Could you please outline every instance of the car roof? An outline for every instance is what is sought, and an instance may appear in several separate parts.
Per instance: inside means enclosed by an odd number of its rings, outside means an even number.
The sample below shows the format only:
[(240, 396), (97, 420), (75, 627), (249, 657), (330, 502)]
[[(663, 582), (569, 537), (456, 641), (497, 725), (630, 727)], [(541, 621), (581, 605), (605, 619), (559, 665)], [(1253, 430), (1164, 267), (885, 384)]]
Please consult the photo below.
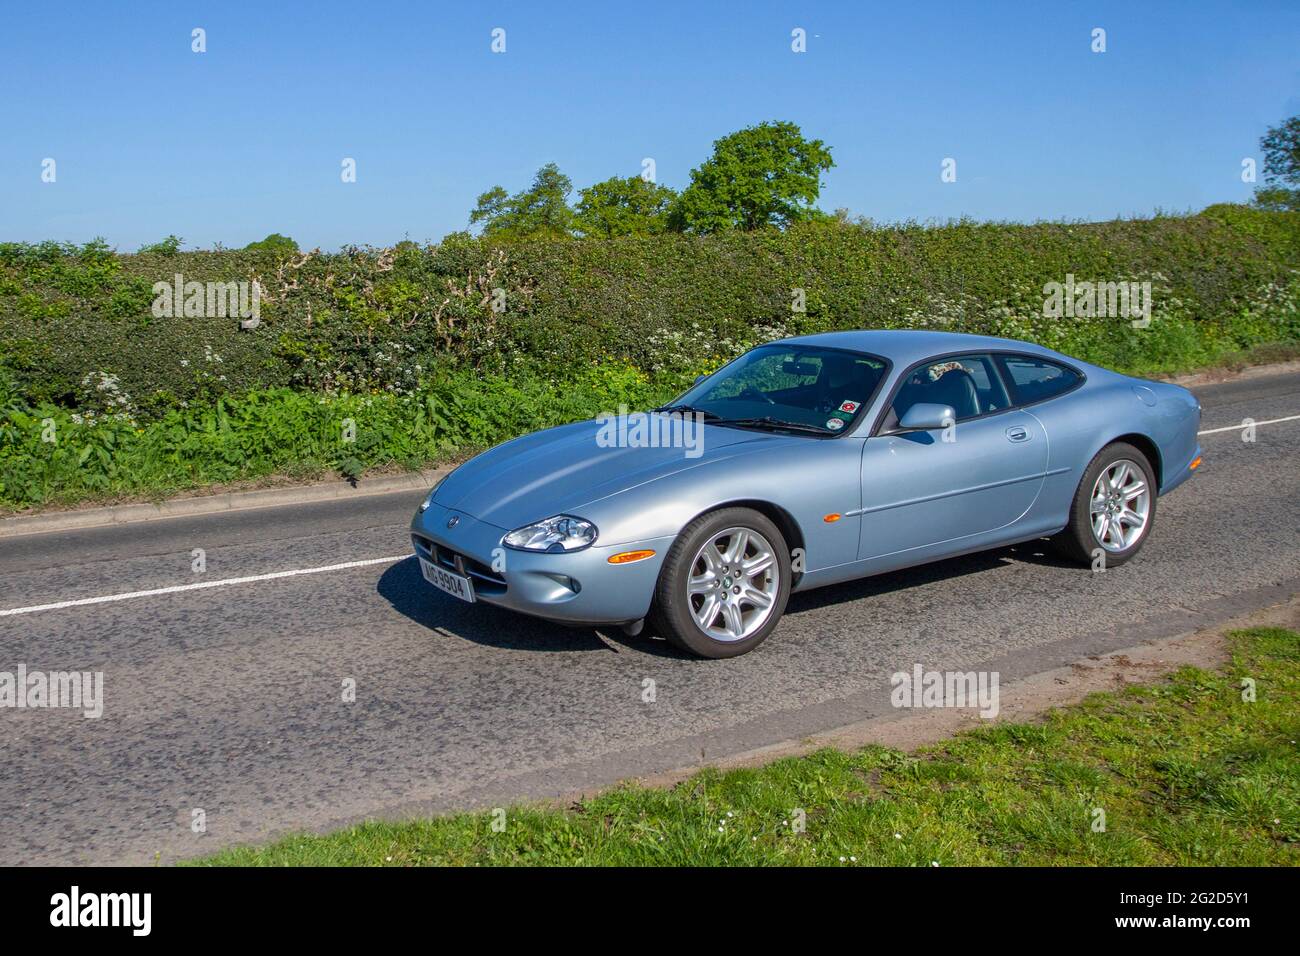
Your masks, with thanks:
[(914, 330), (865, 329), (820, 333), (783, 339), (768, 344), (801, 344), (846, 349), (868, 353), (888, 359), (898, 366), (907, 366), (929, 357), (963, 351), (1021, 351), (1059, 359), (1067, 358), (1045, 347), (1026, 342), (997, 337), (933, 330)]

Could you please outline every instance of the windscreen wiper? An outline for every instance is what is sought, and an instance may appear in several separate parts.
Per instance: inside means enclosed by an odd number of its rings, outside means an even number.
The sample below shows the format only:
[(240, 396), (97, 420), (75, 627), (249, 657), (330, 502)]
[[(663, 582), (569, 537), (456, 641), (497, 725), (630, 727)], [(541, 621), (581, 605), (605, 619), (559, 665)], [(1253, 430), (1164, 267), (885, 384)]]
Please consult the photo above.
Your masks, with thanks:
[(752, 427), (790, 430), (822, 435), (835, 434), (832, 430), (819, 426), (779, 419), (769, 416), (764, 417), (731, 419), (722, 419), (717, 423), (724, 425), (735, 425), (745, 427)]
[(651, 409), (651, 413), (671, 413), (698, 414), (703, 416), (706, 421), (717, 421), (721, 417), (712, 412), (686, 404), (672, 404)]

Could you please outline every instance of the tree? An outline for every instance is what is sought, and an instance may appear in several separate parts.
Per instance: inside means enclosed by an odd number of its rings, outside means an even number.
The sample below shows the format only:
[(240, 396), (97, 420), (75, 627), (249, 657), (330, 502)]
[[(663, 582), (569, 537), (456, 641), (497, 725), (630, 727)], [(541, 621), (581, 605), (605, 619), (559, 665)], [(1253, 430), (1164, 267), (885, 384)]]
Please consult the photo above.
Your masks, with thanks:
[(172, 234), (156, 243), (142, 245), (138, 250), (139, 254), (156, 254), (166, 256), (173, 256), (177, 254), (184, 240)]
[(1265, 185), (1256, 191), (1255, 202), (1264, 208), (1300, 210), (1300, 171), (1300, 116), (1293, 116), (1276, 127), (1270, 128), (1260, 140), (1260, 146), (1264, 156)]
[(244, 247), (245, 251), (258, 251), (273, 252), (285, 255), (292, 255), (299, 252), (299, 246), (292, 238), (273, 232), (262, 240), (251, 243)]
[(783, 226), (816, 217), (815, 203), (820, 193), (820, 174), (834, 165), (830, 152), (821, 140), (806, 140), (797, 124), (786, 122), (764, 123), (738, 131), (715, 141), (713, 157), (691, 172), (691, 183), (682, 194), (673, 214), (674, 224), (681, 229), (704, 233), (728, 229), (754, 230), (769, 225)]
[(1276, 186), (1272, 187), (1266, 186), (1257, 189), (1254, 195), (1254, 204), (1263, 209), (1277, 211), (1300, 211), (1300, 189)]
[(471, 225), (484, 223), (484, 232), (499, 224), (508, 213), (510, 204), (510, 196), (503, 187), (497, 185), (482, 194), (477, 198), (476, 207), (470, 214), (469, 221)]
[(669, 226), (669, 213), (677, 194), (672, 189), (646, 180), (637, 175), (625, 178), (614, 177), (581, 190), (574, 222), (577, 229), (586, 237), (647, 236), (665, 232)]
[(510, 196), (502, 186), (496, 186), (479, 196), (476, 205), (469, 218), (471, 225), (482, 224), (482, 234), (489, 237), (513, 239), (538, 237), (559, 238), (570, 236), (574, 214), (567, 201), (572, 188), (571, 180), (561, 172), (556, 164), (548, 163), (539, 169), (530, 188)]

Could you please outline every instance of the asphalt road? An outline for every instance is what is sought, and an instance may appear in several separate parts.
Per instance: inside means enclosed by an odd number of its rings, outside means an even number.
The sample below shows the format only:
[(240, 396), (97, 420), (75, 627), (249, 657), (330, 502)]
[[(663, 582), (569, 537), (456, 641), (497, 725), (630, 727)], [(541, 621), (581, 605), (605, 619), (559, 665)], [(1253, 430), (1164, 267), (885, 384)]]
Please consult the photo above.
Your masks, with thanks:
[[(545, 797), (695, 763), (889, 712), (889, 674), (920, 662), (927, 668), (998, 669), (1005, 681), (1251, 610), (1300, 591), (1300, 419), (1260, 427), (1252, 444), (1233, 431), (1204, 435), (1205, 463), (1192, 481), (1160, 502), (1157, 528), (1135, 563), (1100, 575), (1062, 564), (1035, 546), (1006, 549), (794, 596), (779, 630), (757, 652), (731, 662), (684, 659), (658, 641), (548, 625), (482, 605), (464, 606), (424, 585), (412, 560), (384, 560), (407, 553), (406, 525), (420, 495), (402, 494), (0, 540), (0, 611), (376, 559), (374, 564), (114, 601), (0, 615), (0, 671), (103, 671), (104, 717), (90, 720), (71, 710), (0, 709), (0, 864), (165, 862), (303, 829), (326, 829), (369, 816), (401, 816)], [(1300, 374), (1200, 388), (1206, 430), (1300, 414)], [(206, 571), (192, 571), (193, 548), (206, 552)], [(642, 700), (645, 679), (655, 681), (655, 702)], [(356, 701), (343, 701), (342, 685), (355, 680)], [(194, 810), (205, 813), (205, 832), (193, 833)]]

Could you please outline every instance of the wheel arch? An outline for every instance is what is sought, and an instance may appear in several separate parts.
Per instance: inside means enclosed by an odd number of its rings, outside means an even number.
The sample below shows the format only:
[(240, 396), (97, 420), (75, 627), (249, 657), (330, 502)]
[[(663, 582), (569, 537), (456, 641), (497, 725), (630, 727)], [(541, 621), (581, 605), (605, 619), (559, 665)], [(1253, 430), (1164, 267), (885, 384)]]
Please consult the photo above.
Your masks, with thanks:
[(1159, 447), (1153, 439), (1146, 435), (1139, 433), (1128, 433), (1112, 438), (1099, 448), (1098, 453), (1103, 448), (1115, 443), (1122, 442), (1130, 444), (1142, 451), (1155, 470), (1156, 485), (1158, 494), (1164, 483), (1164, 466)]
[[(709, 513), (733, 507), (749, 508), (762, 514), (774, 523), (785, 539), (787, 547), (792, 551), (805, 548), (805, 539), (799, 523), (785, 508), (770, 501), (762, 499), (741, 498), (716, 503), (692, 517), (691, 522)], [(792, 572), (792, 587), (797, 586), (804, 572)]]

